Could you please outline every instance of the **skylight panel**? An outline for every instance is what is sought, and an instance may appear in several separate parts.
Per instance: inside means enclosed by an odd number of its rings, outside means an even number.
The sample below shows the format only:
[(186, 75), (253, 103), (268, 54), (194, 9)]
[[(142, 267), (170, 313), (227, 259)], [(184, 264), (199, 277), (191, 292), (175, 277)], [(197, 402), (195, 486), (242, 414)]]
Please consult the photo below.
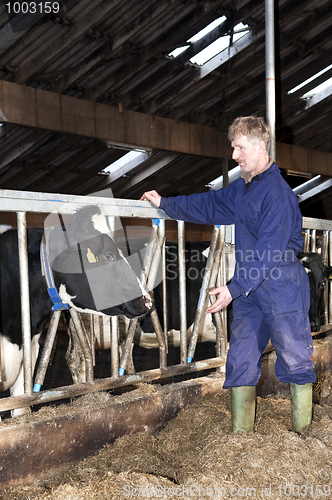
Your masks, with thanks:
[(233, 43), (234, 42), (238, 40), (244, 36), (245, 36), (249, 31), (247, 23), (245, 26), (242, 22), (238, 24), (234, 27), (233, 39)]
[(129, 164), (136, 166), (147, 158), (148, 156), (146, 153), (142, 152), (135, 151), (131, 151), (126, 154), (108, 166), (102, 170), (102, 172), (107, 173), (111, 173), (113, 174), (123, 167), (124, 167)]
[(300, 203), (318, 194), (331, 187), (332, 183), (332, 179), (329, 179), (324, 182), (300, 195), (297, 196), (298, 200), (299, 204)]
[(180, 55), (182, 53), (189, 48), (189, 45), (181, 47), (180, 47), (173, 50), (173, 51), (168, 54), (169, 57), (176, 57)]
[(308, 99), (321, 92), (327, 88), (332, 85), (332, 77), (330, 78), (313, 89), (309, 91), (302, 96), (301, 95), (301, 99)]
[[(217, 190), (223, 188), (223, 175), (221, 175), (207, 184), (205, 187), (207, 187), (211, 189), (212, 190)], [(237, 166), (228, 171), (228, 180), (229, 184), (233, 182), (235, 180), (240, 177), (241, 170), (241, 166)]]
[[(226, 49), (230, 46), (231, 36), (227, 34), (219, 38), (190, 59), (191, 63), (199, 65), (202, 65)], [(194, 43), (198, 41), (224, 22), (227, 19), (226, 16), (221, 16), (205, 27), (192, 37), (187, 40), (187, 43)], [(235, 42), (246, 35), (249, 32), (248, 25), (245, 25), (241, 22), (234, 27), (232, 38), (233, 42)], [(189, 45), (177, 48), (168, 54), (169, 57), (177, 57), (189, 48)]]
[[(212, 43), (207, 47), (190, 59), (190, 62), (200, 65), (204, 64), (218, 54), (229, 47), (231, 38), (230, 35), (224, 35)], [(249, 32), (248, 28), (247, 30), (248, 25), (245, 25), (241, 22), (234, 27), (233, 42), (237, 41)]]
[(318, 175), (314, 177), (313, 178), (306, 181), (300, 185), (294, 188), (293, 191), (296, 195), (301, 194), (305, 192), (318, 182), (317, 181), (321, 178), (321, 175)]
[[(221, 24), (227, 19), (226, 16), (221, 16), (212, 22), (192, 37), (186, 41), (188, 42), (186, 43), (193, 43), (199, 40), (203, 37), (205, 36), (211, 31)], [(189, 45), (185, 46), (184, 46), (177, 48), (168, 54), (169, 57), (176, 57), (180, 55), (182, 53), (189, 48)]]
[(191, 62), (195, 64), (202, 65), (216, 55), (225, 49), (228, 48), (230, 40), (230, 36), (226, 35), (214, 41), (214, 42), (190, 59), (190, 63)]
[(193, 43), (199, 40), (225, 21), (227, 18), (223, 15), (212, 22), (192, 37), (191, 38), (186, 41), (192, 43)]
[(288, 90), (288, 94), (291, 94), (295, 92), (303, 87), (323, 74), (332, 68), (332, 64), (327, 67), (314, 75), (306, 80), (289, 91)]

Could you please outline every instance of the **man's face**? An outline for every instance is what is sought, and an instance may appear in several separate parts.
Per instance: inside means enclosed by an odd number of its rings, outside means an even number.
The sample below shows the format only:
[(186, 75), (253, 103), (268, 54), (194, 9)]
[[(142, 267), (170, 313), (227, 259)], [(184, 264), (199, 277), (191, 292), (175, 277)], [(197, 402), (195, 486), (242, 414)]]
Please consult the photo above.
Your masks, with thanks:
[(246, 136), (240, 135), (235, 138), (231, 143), (233, 149), (232, 158), (237, 161), (240, 167), (242, 172), (246, 172), (255, 175), (262, 169), (266, 160), (265, 156), (263, 156), (262, 141), (250, 142)]

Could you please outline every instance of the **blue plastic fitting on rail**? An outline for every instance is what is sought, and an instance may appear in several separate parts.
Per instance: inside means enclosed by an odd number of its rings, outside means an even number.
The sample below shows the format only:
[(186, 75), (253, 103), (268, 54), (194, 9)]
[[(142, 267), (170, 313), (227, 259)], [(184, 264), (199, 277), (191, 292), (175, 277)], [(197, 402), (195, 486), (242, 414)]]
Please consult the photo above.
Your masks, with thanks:
[(187, 363), (191, 363), (193, 358), (190, 356), (188, 356), (187, 359)]
[(125, 371), (125, 369), (123, 368), (119, 368), (119, 375), (122, 376), (124, 375)]
[(154, 224), (157, 226), (159, 226), (160, 222), (160, 219), (156, 218), (154, 218), (152, 219)]
[(41, 386), (41, 384), (39, 384), (35, 383), (33, 388), (33, 392), (40, 392)]

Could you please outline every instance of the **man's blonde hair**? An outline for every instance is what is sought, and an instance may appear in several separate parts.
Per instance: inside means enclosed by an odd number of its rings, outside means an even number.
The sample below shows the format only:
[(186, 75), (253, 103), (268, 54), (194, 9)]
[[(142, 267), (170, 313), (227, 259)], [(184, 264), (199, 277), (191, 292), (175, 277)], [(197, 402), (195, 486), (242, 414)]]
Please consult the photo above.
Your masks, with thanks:
[(242, 135), (247, 137), (249, 141), (254, 142), (259, 141), (263, 141), (265, 144), (267, 153), (269, 151), (270, 143), (270, 129), (268, 125), (262, 117), (250, 116), (240, 117), (236, 118), (229, 128), (228, 135), (229, 140), (232, 141), (237, 137)]

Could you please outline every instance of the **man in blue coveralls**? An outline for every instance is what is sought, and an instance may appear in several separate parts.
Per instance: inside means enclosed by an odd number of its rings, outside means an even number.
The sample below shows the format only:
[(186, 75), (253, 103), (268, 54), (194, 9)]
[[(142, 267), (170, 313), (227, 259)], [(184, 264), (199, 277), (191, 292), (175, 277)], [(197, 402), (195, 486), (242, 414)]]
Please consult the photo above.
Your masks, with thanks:
[(225, 307), (232, 301), (234, 317), (231, 327), (231, 337), (227, 358), (224, 388), (231, 388), (232, 432), (253, 430), (255, 414), (255, 391), (261, 372), (261, 355), (271, 337), (277, 357), (274, 371), (281, 382), (290, 383), (292, 403), (293, 429), (297, 432), (311, 423), (312, 405), (312, 383), (317, 379), (311, 357), (313, 350), (312, 338), (308, 313), (310, 301), (309, 282), (304, 268), (296, 256), (302, 248), (302, 218), (296, 196), (282, 177), (278, 167), (269, 155), (270, 131), (263, 119), (254, 116), (238, 117), (230, 127), (228, 136), (233, 150), (233, 158), (241, 166), (241, 177), (224, 189), (198, 194), (163, 198), (155, 190), (144, 193), (141, 199), (151, 201), (156, 207), (160, 207), (172, 218), (202, 224), (235, 224), (235, 243), (236, 263), (234, 275), (229, 284), (215, 289), (209, 293), (218, 296), (217, 300), (205, 311), (211, 314)]

